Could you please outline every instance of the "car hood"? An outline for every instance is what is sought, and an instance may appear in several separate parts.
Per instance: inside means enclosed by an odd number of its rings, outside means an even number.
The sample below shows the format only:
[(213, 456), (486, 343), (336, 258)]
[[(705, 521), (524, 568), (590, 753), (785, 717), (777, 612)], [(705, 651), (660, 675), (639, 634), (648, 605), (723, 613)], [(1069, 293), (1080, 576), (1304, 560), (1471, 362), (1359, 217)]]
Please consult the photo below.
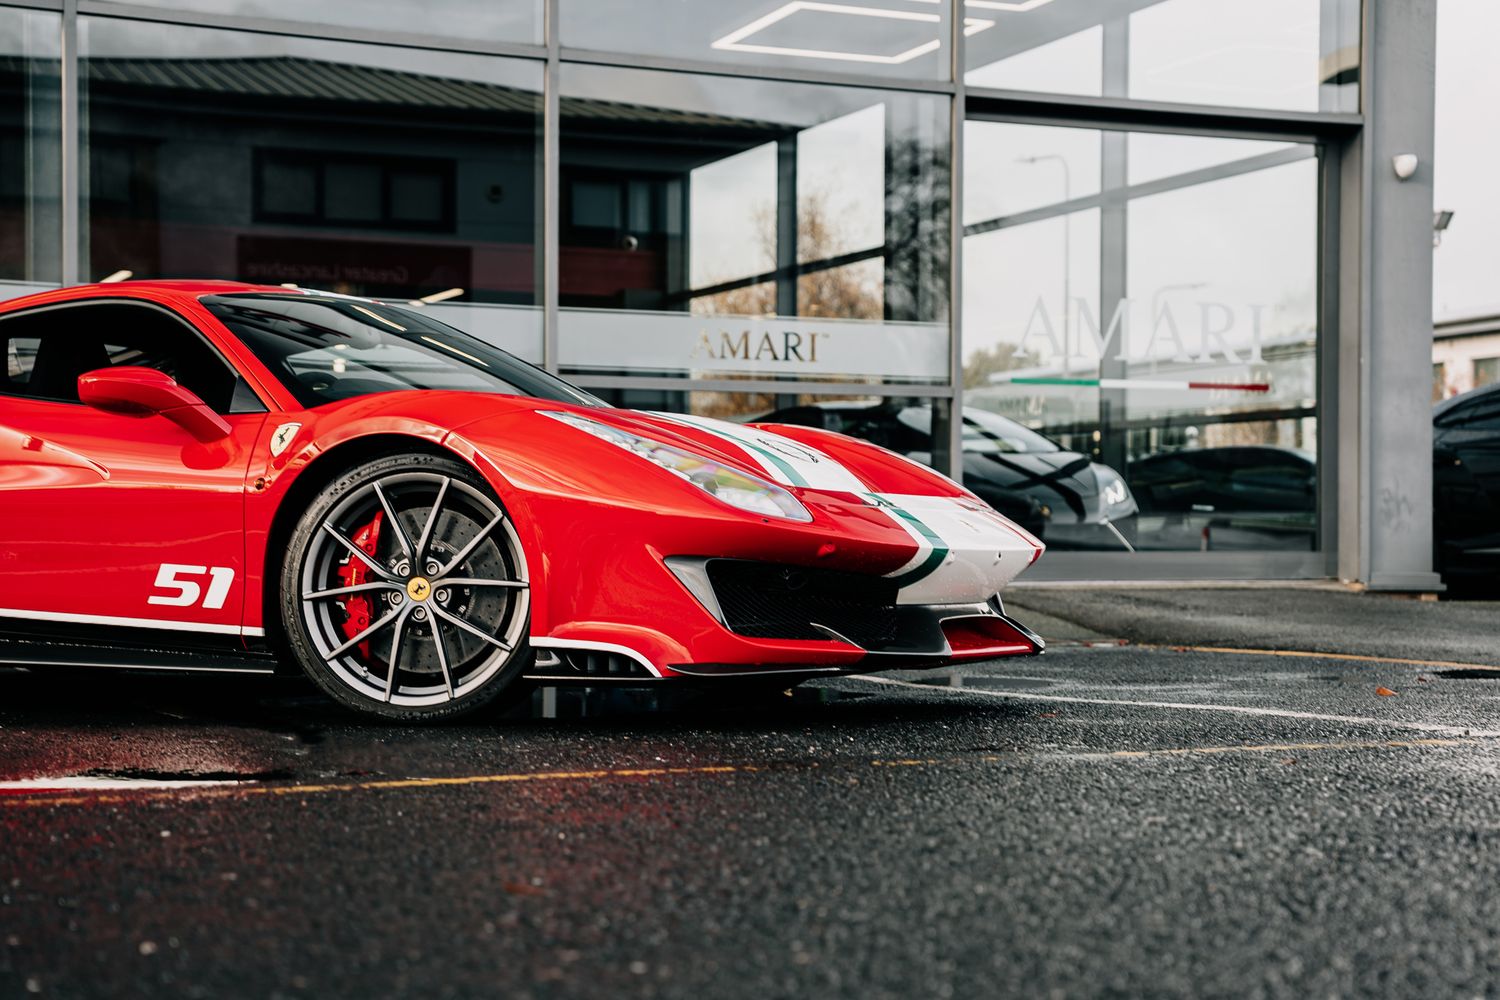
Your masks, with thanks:
[[(505, 414), (523, 419), (544, 419), (547, 411), (564, 412), (693, 452), (754, 476), (793, 487), (843, 495), (870, 492), (943, 496), (964, 495), (968, 492), (940, 473), (869, 443), (830, 432), (793, 425), (749, 425), (695, 416), (565, 404), (544, 400), (500, 397), (500, 401), (476, 401), (472, 419), (453, 428), (459, 434), (479, 433), (489, 419)], [(506, 431), (500, 431), (493, 443), (503, 450)]]
[(1092, 520), (1101, 511), (1100, 483), (1096, 465), (1085, 455), (1069, 451), (1013, 453), (966, 451), (964, 457), (965, 474), (969, 481), (981, 481), (997, 487), (1029, 494), (1052, 506), (1056, 515), (1066, 509), (1079, 519)]

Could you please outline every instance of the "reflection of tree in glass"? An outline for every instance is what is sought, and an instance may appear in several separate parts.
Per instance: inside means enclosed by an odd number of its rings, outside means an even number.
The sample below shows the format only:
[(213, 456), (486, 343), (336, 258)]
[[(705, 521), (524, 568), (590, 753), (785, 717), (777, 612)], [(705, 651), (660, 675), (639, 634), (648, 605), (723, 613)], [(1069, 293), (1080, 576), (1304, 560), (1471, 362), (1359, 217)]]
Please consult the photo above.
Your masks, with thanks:
[[(797, 201), (797, 275), (781, 274), (782, 281), (796, 277), (796, 311), (803, 316), (907, 322), (944, 322), (948, 314), (950, 219), (951, 206), (947, 152), (926, 139), (891, 139), (886, 151), (883, 216), (884, 246), (859, 245), (861, 238), (833, 206), (838, 203), (827, 188), (803, 190)], [(701, 315), (771, 315), (777, 312), (776, 279), (693, 297), (691, 311)], [(763, 259), (778, 260), (776, 204), (761, 204), (751, 211)], [(732, 282), (742, 274), (706, 282), (703, 288)], [(834, 265), (835, 259), (856, 257)]]
[[(886, 195), (883, 209), (885, 246), (863, 246), (831, 206), (836, 203), (826, 189), (803, 190), (798, 197), (797, 256), (796, 309), (798, 316), (893, 322), (944, 322), (948, 315), (950, 221), (949, 173), (946, 149), (932, 144), (930, 139), (891, 139), (886, 150)], [(852, 395), (787, 396), (783, 394), (737, 393), (697, 390), (689, 395), (693, 413), (734, 419), (787, 405), (794, 399), (803, 403), (845, 398), (868, 398), (858, 394), (858, 385), (881, 383), (879, 376), (853, 377), (819, 372), (818, 381), (848, 382)], [(777, 314), (777, 280), (765, 280), (692, 298), (691, 312), (707, 316), (768, 316)], [(777, 259), (775, 204), (762, 204), (753, 209), (754, 226), (765, 259)], [(816, 266), (847, 255), (858, 259), (833, 266)], [(717, 378), (763, 378), (767, 373)], [(728, 277), (705, 285), (727, 283), (735, 279)]]
[(1040, 363), (1040, 358), (1022, 351), (1017, 344), (1001, 343), (988, 348), (982, 348), (970, 351), (964, 364), (963, 381), (965, 388), (976, 388), (989, 385), (989, 376), (995, 373), (1030, 367)]
[[(833, 268), (820, 269), (797, 277), (797, 312), (799, 316), (881, 320), (883, 308), (879, 258)], [(838, 220), (828, 209), (828, 193), (819, 190), (798, 198), (798, 260), (817, 263), (842, 253), (848, 241)], [(693, 298), (692, 311), (700, 315), (775, 315), (776, 311), (776, 282), (768, 281)], [(752, 211), (762, 251), (768, 258), (776, 258), (776, 214), (773, 207), (762, 203)]]

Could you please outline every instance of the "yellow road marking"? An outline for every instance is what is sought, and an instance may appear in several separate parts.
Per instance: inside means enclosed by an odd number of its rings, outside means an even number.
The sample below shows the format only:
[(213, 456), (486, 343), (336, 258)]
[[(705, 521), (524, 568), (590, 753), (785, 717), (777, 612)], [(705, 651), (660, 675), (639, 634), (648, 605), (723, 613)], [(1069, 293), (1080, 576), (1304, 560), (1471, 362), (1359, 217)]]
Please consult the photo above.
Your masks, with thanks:
[(282, 785), (246, 783), (216, 788), (151, 789), (121, 794), (56, 796), (48, 795), (8, 798), (0, 796), (0, 806), (55, 804), (112, 803), (184, 796), (195, 798), (241, 798), (253, 796), (283, 796), (340, 793), (358, 791), (380, 791), (506, 783), (554, 781), (580, 781), (619, 778), (750, 773), (765, 769), (757, 765), (713, 765), (709, 766), (586, 770), (582, 771), (527, 772), (445, 777), (390, 779), (334, 783)]
[(1300, 650), (1280, 650), (1228, 647), (1164, 644), (1136, 644), (1134, 648), (1194, 652), (1321, 659), (1452, 669), (1477, 670), (1500, 670), (1500, 666), (1456, 661), (1440, 661), (1358, 654), (1321, 652)]
[[(774, 770), (815, 769), (823, 763), (853, 763), (846, 761), (788, 761), (751, 764), (506, 773), (464, 776), (375, 780), (337, 783), (280, 785), (251, 783), (217, 788), (150, 789), (94, 795), (54, 795), (0, 796), (0, 808), (111, 804), (184, 798), (193, 800), (301, 796), (368, 791), (392, 791), (499, 784), (567, 781), (598, 781), (623, 778), (752, 774)], [(1496, 744), (1494, 739), (1474, 738), (1426, 739), (1230, 745), (1072, 753), (1019, 751), (931, 758), (870, 759), (865, 763), (874, 768), (921, 768), (994, 763), (1006, 760), (1057, 758), (1098, 761), (1236, 754), (1304, 753), (1339, 751), (1445, 748)]]

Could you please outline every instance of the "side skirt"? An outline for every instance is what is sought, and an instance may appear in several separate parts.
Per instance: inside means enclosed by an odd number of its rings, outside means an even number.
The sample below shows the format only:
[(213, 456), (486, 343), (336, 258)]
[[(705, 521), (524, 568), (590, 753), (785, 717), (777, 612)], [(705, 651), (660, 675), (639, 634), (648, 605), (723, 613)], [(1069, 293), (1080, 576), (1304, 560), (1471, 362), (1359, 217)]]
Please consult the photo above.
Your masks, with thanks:
[(0, 665), (44, 669), (49, 666), (115, 668), (205, 672), (270, 674), (276, 672), (277, 659), (267, 651), (247, 648), (239, 637), (95, 625), (73, 625), (64, 633), (57, 623), (6, 620), (0, 623)]

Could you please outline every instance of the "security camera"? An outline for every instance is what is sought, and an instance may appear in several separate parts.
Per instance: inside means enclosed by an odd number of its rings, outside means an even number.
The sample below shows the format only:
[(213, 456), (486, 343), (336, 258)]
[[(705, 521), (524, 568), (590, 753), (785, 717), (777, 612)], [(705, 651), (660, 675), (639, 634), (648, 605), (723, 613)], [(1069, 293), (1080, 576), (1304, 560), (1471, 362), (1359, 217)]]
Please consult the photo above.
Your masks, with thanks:
[(1412, 153), (1395, 154), (1392, 161), (1395, 174), (1399, 180), (1405, 181), (1413, 176), (1418, 168), (1419, 160), (1417, 155)]

